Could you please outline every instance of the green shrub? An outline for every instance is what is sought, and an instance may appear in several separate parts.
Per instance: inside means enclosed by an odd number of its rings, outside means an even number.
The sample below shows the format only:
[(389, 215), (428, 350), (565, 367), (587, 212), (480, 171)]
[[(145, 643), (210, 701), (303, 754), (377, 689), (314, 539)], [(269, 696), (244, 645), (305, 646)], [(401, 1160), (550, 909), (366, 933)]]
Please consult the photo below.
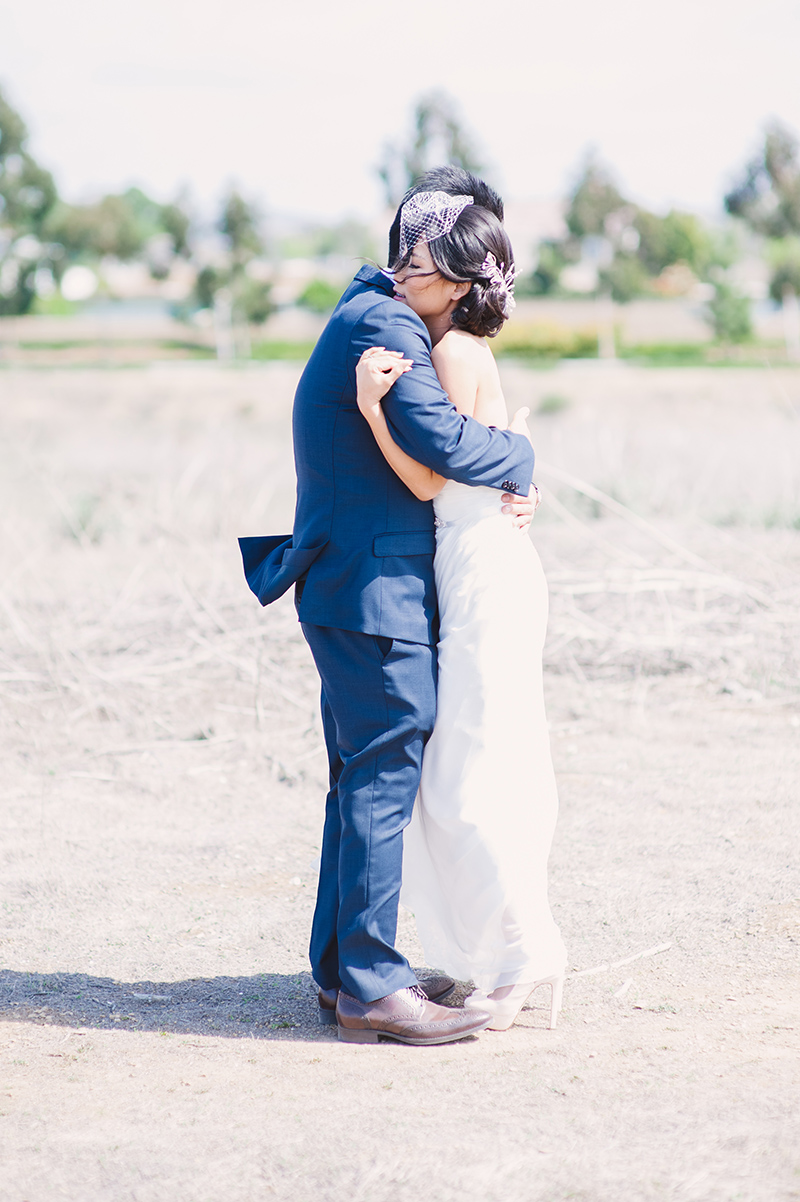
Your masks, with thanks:
[(598, 344), (597, 332), (592, 329), (572, 329), (554, 324), (529, 324), (515, 323), (501, 331), (494, 343), (497, 354), (518, 356), (530, 359), (555, 360), (566, 358), (597, 358)]
[(703, 365), (707, 360), (705, 343), (654, 343), (652, 344), (634, 344), (623, 347), (620, 353), (622, 358), (641, 362), (655, 366), (684, 366)]
[(543, 416), (554, 415), (568, 408), (571, 403), (568, 398), (560, 394), (548, 394), (542, 397), (536, 409), (537, 414)]
[(748, 341), (752, 336), (752, 328), (749, 299), (739, 294), (730, 284), (725, 282), (714, 283), (715, 295), (708, 305), (708, 315), (714, 330), (715, 336), (720, 342), (738, 344)]
[(298, 305), (315, 313), (322, 314), (328, 313), (335, 307), (343, 290), (326, 280), (317, 278), (310, 281), (303, 290), (297, 300)]
[(251, 350), (251, 357), (255, 360), (264, 361), (285, 360), (307, 361), (314, 347), (314, 342), (261, 341), (253, 343)]

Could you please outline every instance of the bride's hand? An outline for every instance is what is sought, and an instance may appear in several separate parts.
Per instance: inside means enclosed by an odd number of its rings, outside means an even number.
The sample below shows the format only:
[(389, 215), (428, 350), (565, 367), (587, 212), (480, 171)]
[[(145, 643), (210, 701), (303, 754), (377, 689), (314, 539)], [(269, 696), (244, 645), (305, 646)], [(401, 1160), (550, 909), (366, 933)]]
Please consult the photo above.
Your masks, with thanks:
[(401, 375), (411, 369), (414, 360), (405, 359), (401, 352), (389, 351), (382, 347), (372, 347), (364, 351), (356, 367), (357, 399), (359, 410), (368, 420), (377, 413), (382, 399)]
[(532, 443), (530, 432), (527, 423), (527, 419), (530, 413), (529, 407), (525, 406), (515, 412), (508, 427), (509, 431), (515, 433), (523, 435)]
[[(502, 512), (513, 515), (514, 525), (525, 533), (530, 526), (534, 514), (540, 503), (540, 495), (537, 486), (532, 483), (528, 498), (524, 498), (517, 495), (504, 494), (502, 498), (504, 503)], [(527, 421), (530, 411), (529, 407), (521, 407), (513, 416), (508, 428), (512, 432), (523, 435), (532, 443)]]

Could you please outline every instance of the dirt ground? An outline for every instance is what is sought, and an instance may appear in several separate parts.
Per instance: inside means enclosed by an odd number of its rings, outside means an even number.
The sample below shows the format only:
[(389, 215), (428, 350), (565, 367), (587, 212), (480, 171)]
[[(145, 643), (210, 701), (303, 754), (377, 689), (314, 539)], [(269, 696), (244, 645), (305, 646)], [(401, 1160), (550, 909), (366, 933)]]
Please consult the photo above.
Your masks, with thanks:
[[(431, 1049), (342, 1045), (318, 1020), (306, 955), (324, 791), (316, 680), (289, 601), (262, 612), (242, 580), (234, 536), (289, 529), (294, 495), (288, 424), (295, 366), (235, 371), (202, 366), (130, 371), (0, 373), (0, 720), (4, 737), (0, 1005), (0, 1199), (4, 1202), (262, 1202), (410, 1202), (422, 1198), (538, 1202), (775, 1202), (800, 1197), (798, 782), (800, 778), (800, 420), (800, 372), (622, 369), (597, 365), (542, 372), (503, 368), (509, 402), (530, 404), (546, 501), (532, 531), (553, 589), (546, 686), (562, 809), (551, 861), (551, 898), (571, 955), (560, 1026), (548, 1032), (542, 995), (511, 1030)], [(411, 914), (401, 914), (400, 945), (425, 971)]]

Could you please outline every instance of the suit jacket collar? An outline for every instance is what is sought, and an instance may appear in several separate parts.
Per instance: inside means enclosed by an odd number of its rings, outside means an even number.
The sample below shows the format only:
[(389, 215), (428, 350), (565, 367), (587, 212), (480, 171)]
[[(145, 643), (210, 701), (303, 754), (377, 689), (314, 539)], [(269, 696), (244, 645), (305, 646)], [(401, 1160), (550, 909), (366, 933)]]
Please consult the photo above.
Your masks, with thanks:
[(384, 273), (381, 269), (369, 265), (365, 265), (356, 274), (355, 279), (370, 285), (384, 292), (389, 296), (393, 296), (394, 292), (394, 287), (393, 278)]

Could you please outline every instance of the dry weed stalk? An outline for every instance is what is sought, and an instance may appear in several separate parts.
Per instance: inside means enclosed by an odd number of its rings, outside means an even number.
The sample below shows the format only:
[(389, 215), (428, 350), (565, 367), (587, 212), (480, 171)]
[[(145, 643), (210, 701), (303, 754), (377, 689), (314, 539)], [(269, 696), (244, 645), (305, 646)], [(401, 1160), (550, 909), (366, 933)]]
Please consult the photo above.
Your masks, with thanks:
[[(669, 554), (669, 563), (649, 563), (639, 551), (631, 553), (622, 538), (615, 543), (568, 509), (548, 488), (544, 490), (546, 501), (573, 532), (592, 545), (606, 563), (597, 572), (575, 566), (548, 571), (552, 605), (546, 661), (555, 670), (576, 672), (580, 678), (649, 675), (689, 670), (703, 678), (752, 701), (768, 696), (789, 702), (800, 700), (800, 575), (788, 566), (767, 558), (759, 583), (717, 568), (663, 530), (586, 481), (540, 461), (539, 471), (595, 501)], [(715, 557), (724, 558), (725, 541), (713, 527), (706, 527), (716, 537)]]

